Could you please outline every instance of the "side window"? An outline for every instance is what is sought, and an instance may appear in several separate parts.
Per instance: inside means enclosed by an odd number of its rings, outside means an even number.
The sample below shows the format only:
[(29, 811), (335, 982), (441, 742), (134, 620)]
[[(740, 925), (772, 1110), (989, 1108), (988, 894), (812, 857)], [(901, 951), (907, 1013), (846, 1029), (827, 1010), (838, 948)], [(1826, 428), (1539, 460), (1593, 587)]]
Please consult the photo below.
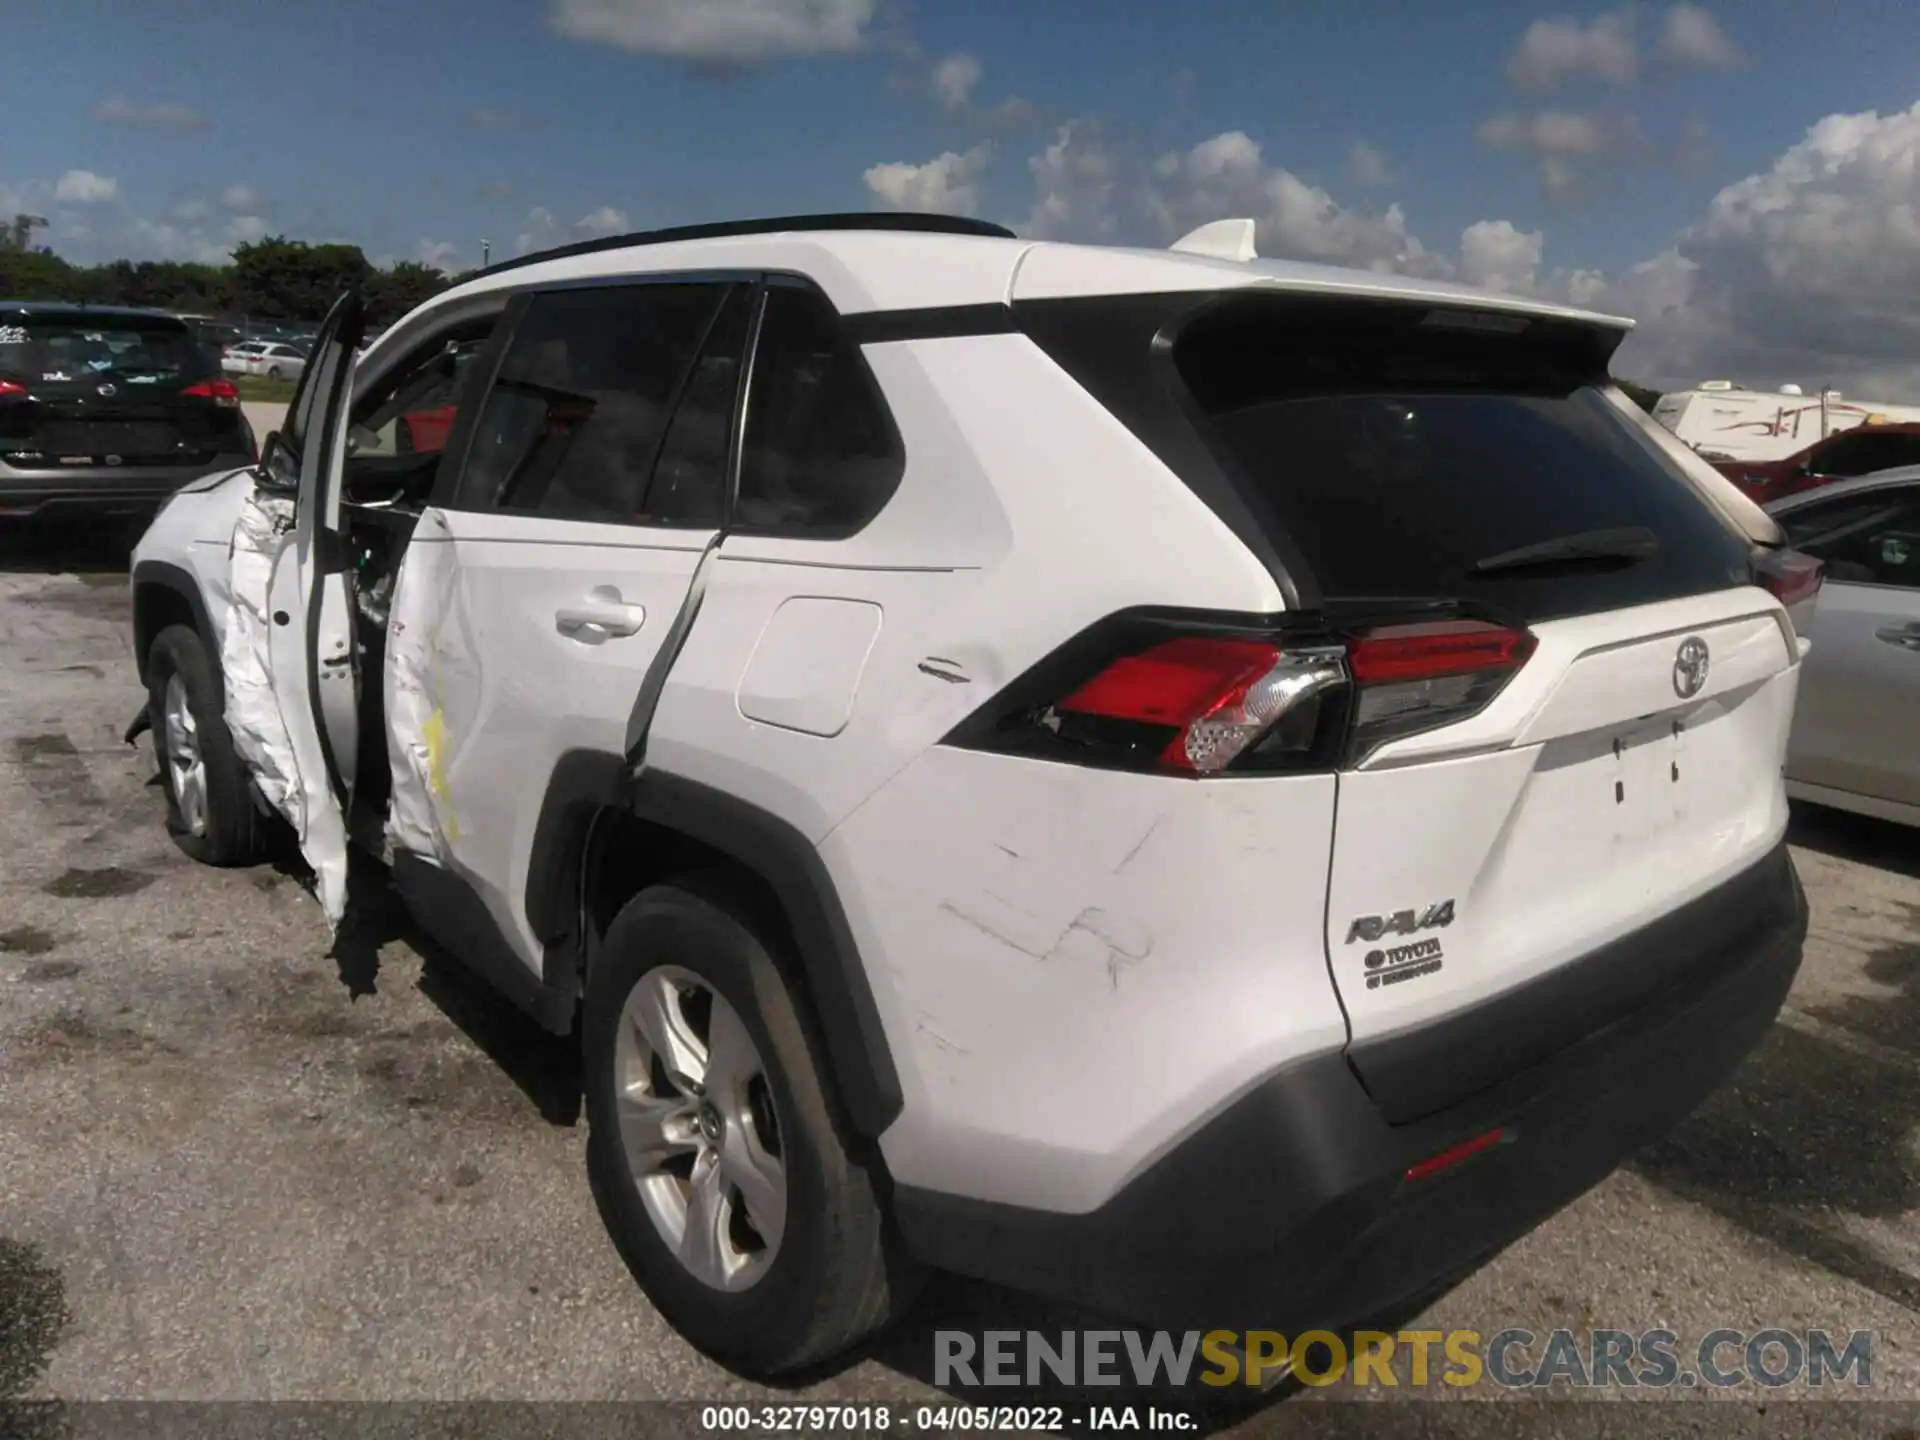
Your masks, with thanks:
[(904, 452), (877, 386), (858, 349), (844, 338), (836, 316), (823, 297), (810, 289), (780, 285), (768, 290), (749, 388), (741, 470), (733, 527), (737, 532), (809, 538), (840, 538), (859, 530), (881, 510), (897, 488), (904, 468)]
[(1856, 429), (1813, 458), (1813, 473), (1842, 478), (1854, 477), (1907, 464), (1920, 463), (1920, 443), (1901, 435), (1859, 433)]
[(1831, 581), (1920, 588), (1920, 489), (1906, 488), (1832, 502), (1786, 518), (1783, 523), (1793, 547), (1825, 561)]
[(647, 524), (704, 528), (718, 528), (724, 516), (726, 475), (737, 392), (751, 314), (753, 290), (740, 285), (729, 291), (683, 390), (653, 470), (638, 519)]
[(617, 288), (587, 288), (536, 295), (520, 319), (479, 418), (460, 491), (466, 503), (561, 518), (632, 523), (640, 521), (648, 482), (676, 399), (728, 289), (713, 284), (664, 284)]
[(485, 321), (447, 337), (400, 362), (376, 387), (357, 401), (350, 437), (350, 468), (357, 462), (408, 456), (437, 456), (444, 447), (457, 413), (461, 390), (471, 360), (485, 342), (494, 322)]

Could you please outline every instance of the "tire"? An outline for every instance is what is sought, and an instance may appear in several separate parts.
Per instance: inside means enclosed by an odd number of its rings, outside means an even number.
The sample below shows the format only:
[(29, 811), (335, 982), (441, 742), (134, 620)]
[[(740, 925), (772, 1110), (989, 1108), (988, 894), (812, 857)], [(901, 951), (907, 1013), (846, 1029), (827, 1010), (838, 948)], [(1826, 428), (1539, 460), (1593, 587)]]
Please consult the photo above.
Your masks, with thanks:
[(271, 380), (278, 381), (282, 379), (282, 370), (277, 366), (268, 368), (267, 377)]
[[(610, 928), (588, 981), (581, 1018), (590, 1182), (603, 1220), (627, 1267), (663, 1317), (695, 1347), (739, 1373), (768, 1378), (849, 1350), (912, 1301), (921, 1275), (893, 1240), (878, 1160), (864, 1157), (821, 1065), (822, 1048), (774, 959), (776, 929), (759, 918), (749, 891), (709, 872), (645, 889), (625, 906)], [(642, 1188), (622, 1137), (616, 1088), (637, 1075), (661, 1076), (651, 1065), (636, 1066), (628, 1002), (643, 1006), (671, 976), (712, 994), (702, 1045), (720, 1033), (723, 1004), (749, 1039), (765, 1088), (749, 1091), (750, 1114), (743, 1115), (717, 1080), (703, 1109), (723, 1109), (722, 1141), (687, 1156), (687, 1179), (658, 1173)], [(718, 1234), (762, 1243), (731, 1290), (696, 1275), (656, 1215), (678, 1193), (692, 1194), (702, 1173), (724, 1191), (734, 1175), (718, 1159), (750, 1133), (759, 1154), (774, 1154), (785, 1178), (782, 1229), (770, 1247), (758, 1230), (744, 1191), (733, 1187)], [(697, 1036), (699, 1006), (689, 1000), (686, 1012)], [(695, 1056), (703, 1067), (723, 1044)], [(693, 1093), (669, 1082), (653, 1090)]]
[[(194, 859), (215, 866), (245, 866), (265, 859), (271, 851), (269, 821), (256, 808), (224, 717), (222, 689), (205, 643), (194, 628), (176, 624), (161, 631), (149, 648), (146, 666), (154, 753), (167, 803), (167, 828), (182, 851)], [(182, 737), (169, 733), (169, 690), (177, 683), (192, 723), (190, 741), (202, 771), (199, 798), (181, 793), (181, 772), (191, 768), (177, 763), (173, 750)]]

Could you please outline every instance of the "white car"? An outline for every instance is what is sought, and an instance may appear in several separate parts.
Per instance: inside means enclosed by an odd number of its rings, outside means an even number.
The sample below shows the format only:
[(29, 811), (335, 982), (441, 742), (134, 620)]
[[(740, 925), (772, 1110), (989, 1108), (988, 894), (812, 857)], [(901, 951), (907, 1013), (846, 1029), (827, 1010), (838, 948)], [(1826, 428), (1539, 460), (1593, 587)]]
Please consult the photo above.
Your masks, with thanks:
[(227, 375), (245, 375), (251, 373), (247, 365), (265, 346), (265, 342), (249, 341), (225, 346), (221, 353), (221, 368)]
[(308, 361), (308, 351), (302, 347), (282, 342), (261, 342), (243, 354), (241, 361), (243, 368), (240, 373), (274, 380), (297, 379), (303, 374)]
[(1788, 752), (1787, 783), (1790, 797), (1920, 826), (1920, 466), (1908, 466), (1845, 480), (1783, 498), (1767, 507), (1798, 550), (1823, 560), (1827, 578), (1807, 632), (1813, 645), (1806, 662), (1807, 684), (1797, 709)]
[(1781, 766), (1802, 660), (1794, 619), (1820, 580), (1766, 517), (1611, 385), (1606, 367), (1629, 322), (1425, 281), (1249, 259), (1251, 222), (1206, 229), (1168, 252), (1029, 242), (975, 221), (854, 215), (621, 236), (495, 268), (414, 310), (353, 364), (362, 312), (345, 297), (261, 466), (193, 486), (162, 513), (133, 555), (134, 635), (173, 831), (190, 855), (245, 864), (277, 816), (298, 836), (329, 919), (344, 915), (349, 837), (381, 857), (422, 925), (553, 1032), (581, 1036), (595, 1196), (621, 1254), (662, 1313), (699, 1347), (750, 1373), (776, 1373), (845, 1350), (903, 1305), (926, 1267), (948, 1268), (1169, 1328), (1358, 1323), (1470, 1268), (1595, 1182), (1719, 1085), (1769, 1026), (1798, 968), (1807, 910), (1786, 846)]

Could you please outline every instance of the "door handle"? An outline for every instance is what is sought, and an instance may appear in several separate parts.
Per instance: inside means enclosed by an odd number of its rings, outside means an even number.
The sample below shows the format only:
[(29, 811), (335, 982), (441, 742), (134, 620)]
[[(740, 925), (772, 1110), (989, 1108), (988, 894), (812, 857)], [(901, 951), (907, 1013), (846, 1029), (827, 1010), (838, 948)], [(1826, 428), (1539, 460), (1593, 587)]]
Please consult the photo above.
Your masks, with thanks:
[(1875, 637), (1882, 641), (1900, 646), (1911, 650), (1920, 651), (1920, 624), (1910, 624), (1899, 626), (1889, 626), (1881, 628), (1875, 632)]
[(616, 588), (609, 586), (593, 588), (580, 602), (555, 611), (555, 624), (560, 633), (590, 640), (630, 636), (638, 632), (645, 622), (644, 606), (624, 602)]

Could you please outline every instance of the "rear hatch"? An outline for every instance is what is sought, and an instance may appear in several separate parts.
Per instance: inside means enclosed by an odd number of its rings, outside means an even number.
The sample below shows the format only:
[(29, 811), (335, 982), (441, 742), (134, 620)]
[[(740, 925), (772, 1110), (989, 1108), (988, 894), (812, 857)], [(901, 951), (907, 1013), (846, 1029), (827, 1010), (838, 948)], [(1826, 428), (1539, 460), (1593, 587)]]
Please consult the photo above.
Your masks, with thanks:
[(75, 312), (0, 312), (0, 459), (15, 470), (56, 470), (97, 466), (172, 466), (205, 468), (223, 457), (248, 454), (237, 393), (183, 323), (169, 318)]
[[(1351, 1062), (1391, 1119), (1409, 1120), (1449, 1104), (1646, 1002), (1676, 977), (1657, 963), (1624, 965), (1562, 1012), (1487, 1007), (1673, 913), (1758, 864), (1779, 846), (1786, 818), (1781, 773), (1799, 668), (1779, 562), (1651, 438), (1605, 373), (1621, 331), (1594, 323), (1411, 303), (1272, 295), (1217, 304), (1181, 329), (1170, 354), (1200, 430), (1279, 556), (1300, 578), (1301, 602), (1342, 632), (1373, 637), (1349, 649), (1352, 713), (1340, 771), (1325, 929), (1331, 974), (1351, 1025)], [(1471, 1012), (1519, 1016), (1498, 1039), (1435, 1055), (1407, 1038)], [(1734, 938), (1720, 916), (1674, 951), (1677, 968)]]

